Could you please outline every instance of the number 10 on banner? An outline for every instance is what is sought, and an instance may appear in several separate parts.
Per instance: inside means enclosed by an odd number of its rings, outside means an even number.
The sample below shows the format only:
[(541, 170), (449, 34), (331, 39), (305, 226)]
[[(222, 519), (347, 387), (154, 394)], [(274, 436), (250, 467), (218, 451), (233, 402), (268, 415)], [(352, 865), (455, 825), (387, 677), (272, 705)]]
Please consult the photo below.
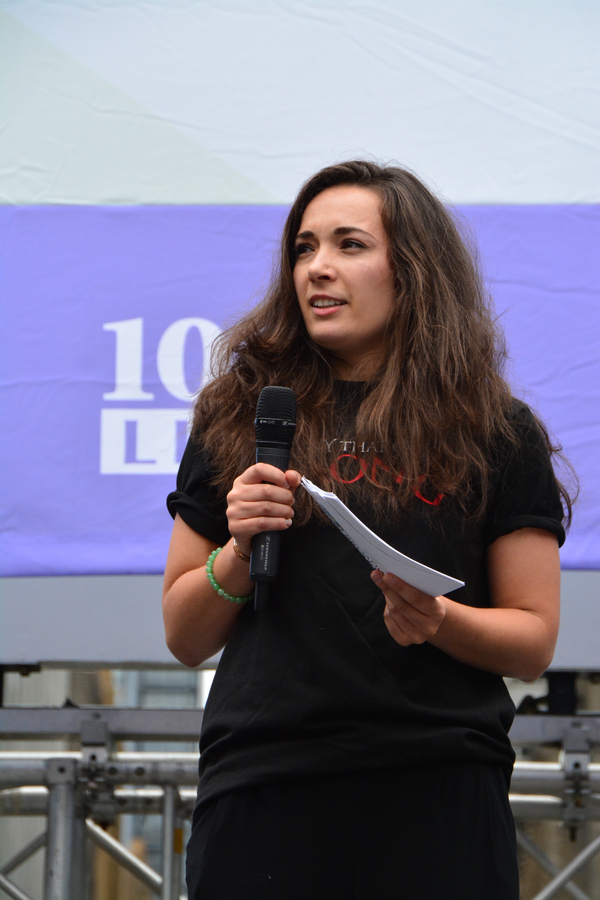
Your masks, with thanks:
[[(106, 408), (101, 411), (100, 444), (100, 474), (171, 474), (177, 471), (181, 450), (188, 431), (189, 409), (175, 408)], [(166, 328), (158, 343), (156, 360), (159, 377), (166, 390), (176, 399), (190, 403), (195, 392), (188, 387), (185, 376), (185, 343), (191, 330), (196, 329), (201, 337), (203, 351), (202, 384), (209, 376), (211, 344), (221, 331), (216, 324), (207, 319), (191, 317), (178, 320)], [(103, 394), (103, 400), (113, 402), (124, 401), (151, 402), (155, 395), (143, 388), (143, 318), (136, 318), (103, 324), (104, 331), (115, 331), (115, 388)]]

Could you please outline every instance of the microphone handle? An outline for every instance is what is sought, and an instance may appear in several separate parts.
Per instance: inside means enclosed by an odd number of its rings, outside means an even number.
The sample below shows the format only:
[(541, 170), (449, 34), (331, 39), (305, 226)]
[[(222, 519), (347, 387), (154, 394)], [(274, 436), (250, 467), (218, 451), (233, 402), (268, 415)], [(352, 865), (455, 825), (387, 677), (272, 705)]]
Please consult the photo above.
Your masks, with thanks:
[[(250, 566), (250, 579), (255, 582), (255, 596), (254, 607), (256, 611), (266, 609), (268, 602), (269, 584), (275, 581), (278, 569), (282, 531), (277, 531), (260, 532), (253, 537)], [(290, 446), (258, 446), (256, 448), (256, 463), (263, 462), (274, 466), (285, 472), (289, 466)]]

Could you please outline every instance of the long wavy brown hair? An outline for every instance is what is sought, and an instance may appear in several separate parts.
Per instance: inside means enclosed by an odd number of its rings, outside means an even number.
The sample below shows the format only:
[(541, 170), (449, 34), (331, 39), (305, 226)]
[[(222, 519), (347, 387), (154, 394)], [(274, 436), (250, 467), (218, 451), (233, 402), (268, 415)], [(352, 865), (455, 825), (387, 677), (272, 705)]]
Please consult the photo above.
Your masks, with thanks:
[[(289, 213), (283, 231), (278, 263), (263, 301), (244, 318), (220, 336), (213, 351), (213, 378), (197, 396), (192, 434), (210, 454), (218, 487), (224, 496), (237, 476), (254, 462), (254, 420), (258, 395), (265, 385), (283, 385), (295, 390), (298, 405), (297, 428), (290, 465), (322, 487), (344, 497), (347, 490), (333, 475), (325, 451), (325, 439), (334, 435), (340, 414), (334, 402), (335, 359), (308, 336), (294, 289), (295, 241), (304, 211), (312, 199), (328, 188), (341, 185), (358, 186), (378, 193), (397, 294), (387, 329), (385, 359), (379, 371), (365, 384), (356, 414), (355, 434), (365, 446), (384, 446), (390, 472), (402, 474), (382, 482), (380, 467), (366, 463), (362, 498), (383, 515), (399, 516), (419, 492), (422, 496), (443, 494), (470, 518), (479, 517), (485, 509), (491, 474), (490, 449), (499, 440), (515, 442), (511, 392), (503, 374), (507, 351), (479, 272), (476, 254), (449, 211), (411, 171), (357, 159), (323, 168), (303, 185)], [(315, 512), (304, 491), (297, 492), (295, 524), (303, 524)], [(550, 452), (554, 452), (547, 431), (539, 424)], [(566, 509), (570, 512), (570, 501), (564, 492)]]

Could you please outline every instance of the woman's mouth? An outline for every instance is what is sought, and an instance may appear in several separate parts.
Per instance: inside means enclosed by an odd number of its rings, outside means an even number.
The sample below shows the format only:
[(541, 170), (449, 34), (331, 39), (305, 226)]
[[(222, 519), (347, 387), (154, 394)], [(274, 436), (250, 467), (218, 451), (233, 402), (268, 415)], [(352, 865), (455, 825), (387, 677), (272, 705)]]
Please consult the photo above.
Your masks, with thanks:
[(324, 309), (338, 306), (345, 305), (346, 301), (340, 299), (327, 297), (312, 297), (309, 302), (311, 307), (320, 309)]

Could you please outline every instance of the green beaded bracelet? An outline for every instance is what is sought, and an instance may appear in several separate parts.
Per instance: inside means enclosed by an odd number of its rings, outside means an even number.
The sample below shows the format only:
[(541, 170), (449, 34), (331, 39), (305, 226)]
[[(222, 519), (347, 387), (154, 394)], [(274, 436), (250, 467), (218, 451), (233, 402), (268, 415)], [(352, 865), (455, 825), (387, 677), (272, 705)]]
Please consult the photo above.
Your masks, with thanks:
[(229, 601), (238, 604), (243, 604), (254, 598), (254, 593), (241, 597), (237, 597), (230, 594), (223, 589), (215, 579), (213, 572), (214, 561), (223, 548), (219, 547), (210, 554), (206, 563), (206, 571), (207, 577), (211, 586), (215, 592)]

